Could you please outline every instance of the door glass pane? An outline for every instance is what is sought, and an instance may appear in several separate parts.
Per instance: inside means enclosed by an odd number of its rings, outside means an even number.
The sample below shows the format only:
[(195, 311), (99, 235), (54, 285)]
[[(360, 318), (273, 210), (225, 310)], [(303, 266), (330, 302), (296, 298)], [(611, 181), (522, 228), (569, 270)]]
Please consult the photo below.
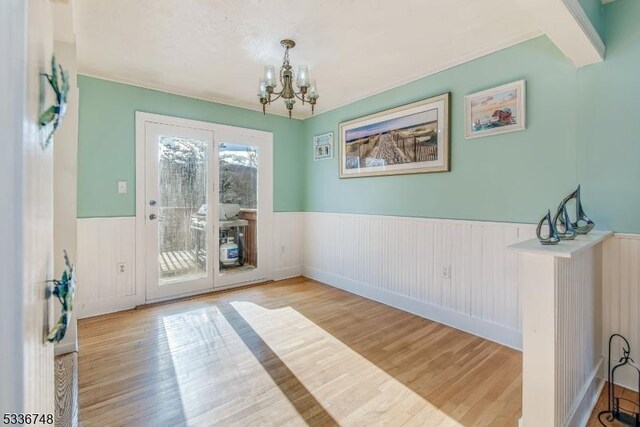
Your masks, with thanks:
[(159, 258), (160, 284), (199, 279), (207, 276), (207, 205), (207, 143), (200, 140), (161, 135), (159, 142), (159, 191), (158, 210)]
[(242, 144), (220, 143), (219, 148), (219, 237), (220, 269), (222, 273), (228, 273), (255, 269), (258, 265), (257, 228), (257, 220), (258, 182), (257, 178), (258, 158), (258, 151), (257, 147)]

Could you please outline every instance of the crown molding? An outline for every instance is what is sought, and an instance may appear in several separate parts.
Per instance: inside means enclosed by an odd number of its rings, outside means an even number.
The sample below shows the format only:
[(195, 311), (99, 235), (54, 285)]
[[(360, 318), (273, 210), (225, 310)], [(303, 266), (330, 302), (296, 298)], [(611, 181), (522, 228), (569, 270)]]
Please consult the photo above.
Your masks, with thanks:
[[(586, 14), (586, 13), (580, 4), (578, 0), (562, 0), (569, 11), (576, 20), (597, 51), (599, 56), (604, 60), (605, 52), (605, 45), (596, 29)], [(610, 2), (614, 0), (606, 0)]]

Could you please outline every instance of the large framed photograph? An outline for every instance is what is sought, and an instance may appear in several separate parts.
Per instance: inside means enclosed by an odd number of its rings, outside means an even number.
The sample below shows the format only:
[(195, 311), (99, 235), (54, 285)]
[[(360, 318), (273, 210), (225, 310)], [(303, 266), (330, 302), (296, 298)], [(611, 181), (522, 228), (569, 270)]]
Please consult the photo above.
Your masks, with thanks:
[(518, 81), (473, 94), (465, 97), (465, 135), (467, 139), (516, 131), (524, 130), (526, 125), (526, 105), (525, 80)]
[(333, 158), (333, 132), (329, 132), (324, 134), (315, 136), (313, 139), (314, 161), (321, 160), (329, 159)]
[(449, 157), (450, 143), (449, 119), (450, 92), (438, 96), (346, 122), (340, 124), (339, 130), (340, 178), (438, 172), (450, 171)]

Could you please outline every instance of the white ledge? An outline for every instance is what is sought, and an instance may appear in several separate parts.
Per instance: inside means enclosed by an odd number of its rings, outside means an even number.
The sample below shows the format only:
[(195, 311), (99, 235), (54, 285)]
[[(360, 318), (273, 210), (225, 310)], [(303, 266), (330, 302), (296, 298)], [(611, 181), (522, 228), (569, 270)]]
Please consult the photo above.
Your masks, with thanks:
[(537, 239), (533, 239), (525, 241), (509, 246), (510, 249), (523, 253), (527, 253), (547, 255), (554, 257), (565, 258), (570, 258), (574, 255), (590, 248), (598, 244), (614, 234), (610, 231), (593, 230), (586, 235), (578, 235), (575, 240), (562, 241), (556, 245), (542, 245)]

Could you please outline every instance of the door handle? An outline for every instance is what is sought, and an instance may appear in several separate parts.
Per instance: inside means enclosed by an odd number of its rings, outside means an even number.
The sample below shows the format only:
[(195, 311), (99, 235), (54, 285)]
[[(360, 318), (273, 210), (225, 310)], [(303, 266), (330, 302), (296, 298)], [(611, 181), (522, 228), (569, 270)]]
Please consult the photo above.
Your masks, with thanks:
[(152, 213), (152, 214), (149, 215), (149, 220), (156, 220), (158, 218), (157, 215)]

